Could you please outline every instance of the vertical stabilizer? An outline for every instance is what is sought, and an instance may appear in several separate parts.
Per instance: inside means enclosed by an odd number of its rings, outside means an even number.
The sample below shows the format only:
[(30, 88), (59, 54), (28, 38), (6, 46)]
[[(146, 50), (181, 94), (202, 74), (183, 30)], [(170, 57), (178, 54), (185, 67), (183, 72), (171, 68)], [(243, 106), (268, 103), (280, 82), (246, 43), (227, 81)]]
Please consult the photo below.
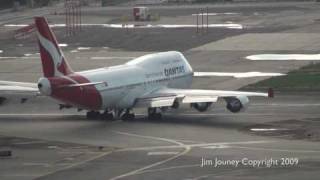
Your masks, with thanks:
[(49, 77), (64, 76), (72, 73), (73, 71), (72, 70), (65, 59), (62, 51), (59, 46), (55, 36), (51, 30), (48, 24), (46, 19), (43, 17), (35, 17), (35, 24), (37, 28), (38, 32), (37, 33), (40, 52), (44, 77)]

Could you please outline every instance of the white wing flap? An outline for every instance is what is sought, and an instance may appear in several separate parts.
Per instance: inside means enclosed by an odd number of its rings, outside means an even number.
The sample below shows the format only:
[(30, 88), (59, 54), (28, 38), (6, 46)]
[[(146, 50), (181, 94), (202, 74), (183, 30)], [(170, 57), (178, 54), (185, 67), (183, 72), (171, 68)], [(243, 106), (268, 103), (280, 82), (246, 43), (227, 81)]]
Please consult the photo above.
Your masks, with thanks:
[(155, 92), (155, 93), (163, 95), (168, 94), (173, 94), (186, 97), (187, 96), (192, 96), (197, 97), (195, 96), (201, 97), (205, 96), (210, 97), (227, 97), (246, 96), (255, 96), (268, 97), (268, 94), (266, 93), (252, 92), (234, 91), (230, 91), (214, 90), (210, 90), (192, 89), (173, 89), (168, 88), (164, 89), (161, 89)]
[(136, 107), (165, 107), (172, 106), (176, 97), (177, 96), (170, 96), (168, 97), (157, 97), (145, 98), (141, 98), (137, 99), (135, 106)]
[(218, 98), (217, 96), (185, 96), (187, 97), (183, 98), (182, 103), (194, 103), (209, 102), (217, 102)]

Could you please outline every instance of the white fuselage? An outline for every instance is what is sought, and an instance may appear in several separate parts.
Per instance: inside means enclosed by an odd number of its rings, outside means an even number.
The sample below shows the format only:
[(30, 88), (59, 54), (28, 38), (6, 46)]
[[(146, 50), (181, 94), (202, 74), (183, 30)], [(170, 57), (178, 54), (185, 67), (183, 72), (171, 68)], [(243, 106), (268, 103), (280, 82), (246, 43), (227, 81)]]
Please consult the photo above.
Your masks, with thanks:
[(189, 88), (191, 84), (193, 75), (193, 71), (190, 65), (182, 54), (183, 53), (173, 51), (145, 55), (130, 61), (122, 65), (109, 67), (86, 71), (78, 72), (81, 75), (90, 80), (90, 82), (106, 82), (106, 84), (98, 84), (96, 87), (102, 98), (102, 104), (101, 109), (114, 108), (131, 108), (134, 104), (136, 99), (151, 92), (164, 88)]

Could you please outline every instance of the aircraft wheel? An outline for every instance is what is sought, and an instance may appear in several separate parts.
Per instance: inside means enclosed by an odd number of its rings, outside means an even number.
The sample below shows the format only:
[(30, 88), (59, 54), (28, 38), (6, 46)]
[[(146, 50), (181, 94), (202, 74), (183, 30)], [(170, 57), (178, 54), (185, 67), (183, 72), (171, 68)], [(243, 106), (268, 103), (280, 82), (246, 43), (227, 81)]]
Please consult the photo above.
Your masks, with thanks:
[(128, 114), (130, 113), (126, 113), (120, 118), (124, 121), (131, 121), (135, 119), (135, 115), (132, 113)]
[(114, 117), (112, 112), (103, 112), (105, 113), (101, 114), (101, 119), (110, 121), (114, 120)]
[(88, 111), (86, 114), (87, 119), (98, 119), (100, 116), (100, 112), (98, 111)]
[(162, 118), (162, 114), (160, 113), (151, 113), (153, 114), (149, 114), (148, 117), (149, 120), (161, 120)]

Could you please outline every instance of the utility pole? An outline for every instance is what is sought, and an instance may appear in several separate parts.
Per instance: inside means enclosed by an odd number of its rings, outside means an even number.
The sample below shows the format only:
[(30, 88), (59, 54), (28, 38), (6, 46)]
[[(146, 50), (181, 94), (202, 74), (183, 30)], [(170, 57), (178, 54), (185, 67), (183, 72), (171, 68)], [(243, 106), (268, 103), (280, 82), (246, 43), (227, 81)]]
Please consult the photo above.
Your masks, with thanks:
[(82, 18), (81, 0), (65, 0), (65, 21), (66, 27), (65, 25), (66, 31), (66, 36), (68, 36), (75, 35), (77, 32), (82, 30), (81, 25), (82, 27)]

